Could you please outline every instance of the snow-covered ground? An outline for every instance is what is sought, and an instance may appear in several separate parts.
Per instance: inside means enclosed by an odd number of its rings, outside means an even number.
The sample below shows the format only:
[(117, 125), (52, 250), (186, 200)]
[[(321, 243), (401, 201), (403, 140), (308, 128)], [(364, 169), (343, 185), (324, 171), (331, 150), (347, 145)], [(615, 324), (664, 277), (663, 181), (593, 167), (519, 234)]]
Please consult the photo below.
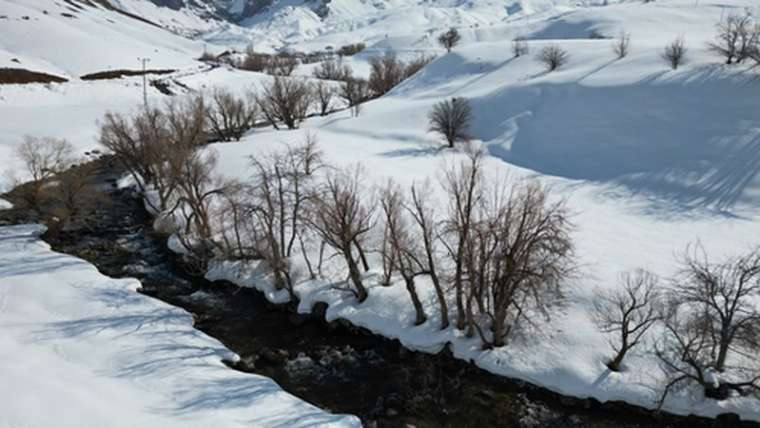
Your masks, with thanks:
[[(435, 102), (453, 96), (470, 98), (476, 119), (472, 134), (492, 155), (485, 161), (489, 173), (507, 174), (514, 179), (532, 175), (552, 185), (556, 196), (567, 198), (576, 228), (574, 236), (581, 268), (578, 278), (567, 284), (568, 300), (538, 335), (493, 351), (481, 351), (477, 341), (465, 339), (453, 330), (437, 331), (435, 310), (426, 324), (412, 328), (413, 311), (403, 286), (371, 287), (369, 299), (362, 305), (321, 283), (304, 281), (296, 287), (304, 311), (316, 300), (330, 302), (329, 318), (341, 317), (401, 341), (411, 348), (434, 351), (451, 342), (455, 354), (493, 372), (527, 380), (567, 394), (627, 401), (652, 408), (663, 379), (655, 357), (641, 349), (626, 360), (627, 372), (609, 374), (604, 364), (610, 352), (605, 338), (589, 319), (595, 288), (618, 287), (618, 273), (641, 266), (667, 278), (677, 269), (677, 254), (697, 239), (715, 258), (744, 251), (760, 237), (760, 183), (756, 175), (760, 165), (760, 99), (753, 95), (760, 85), (757, 71), (745, 66), (727, 67), (705, 48), (717, 22), (729, 13), (757, 6), (753, 0), (726, 0), (719, 4), (689, 0), (629, 2), (602, 7), (575, 7), (570, 2), (525, 0), (520, 2), (483, 2), (469, 9), (454, 1), (442, 7), (390, 8), (384, 12), (359, 11), (345, 23), (312, 20), (307, 11), (284, 7), (271, 11), (295, 22), (284, 35), (284, 24), (272, 30), (263, 43), (288, 43), (307, 49), (367, 40), (370, 51), (353, 60), (362, 65), (370, 53), (385, 49), (441, 53), (438, 60), (383, 98), (367, 104), (357, 119), (344, 112), (306, 122), (301, 131), (254, 130), (239, 143), (215, 145), (222, 174), (244, 180), (250, 175), (247, 156), (302, 141), (307, 130), (317, 137), (328, 161), (338, 165), (364, 163), (368, 188), (392, 177), (404, 185), (429, 178), (434, 182), (443, 163), (462, 157), (458, 153), (437, 150), (442, 143), (426, 130), (426, 113)], [(11, 118), (0, 123), (0, 159), (9, 159), (11, 149), (24, 134), (64, 136), (83, 149), (94, 147), (95, 121), (107, 108), (126, 112), (140, 103), (139, 78), (119, 81), (0, 87), (0, 118)], [(710, 416), (729, 411), (760, 421), (760, 402), (738, 397), (721, 402), (706, 400), (694, 392), (672, 395), (665, 405), (666, 410)], [(190, 87), (203, 90), (219, 85), (242, 91), (258, 85), (266, 76), (219, 69), (179, 79)], [(548, 74), (534, 58), (542, 46), (556, 42), (569, 52), (570, 61), (560, 69)], [(686, 65), (672, 72), (660, 57), (664, 45), (681, 35), (689, 48)], [(446, 56), (434, 43), (435, 30), (459, 25), (464, 37), (462, 45)], [(631, 33), (631, 55), (618, 61), (612, 52), (610, 39), (589, 39), (591, 32), (615, 38), (623, 31)], [(211, 278), (224, 277), (267, 290), (266, 277), (232, 275), (228, 264), (209, 272)], [(512, 59), (509, 41), (518, 35), (530, 39), (531, 55)], [(427, 307), (435, 303), (429, 284), (419, 284)], [(254, 30), (235, 28), (245, 38), (269, 23), (246, 22)], [(482, 22), (473, 21), (473, 9), (492, 7)], [(59, 71), (77, 68), (62, 61), (50, 61)], [(351, 7), (356, 3), (335, 0), (332, 7)], [(0, 0), (19, 8), (25, 2)], [(35, 51), (19, 44), (18, 53)], [(219, 38), (236, 39), (228, 33), (218, 33)], [(273, 301), (283, 297), (270, 292)], [(29, 57), (45, 58), (44, 52)]]
[(183, 310), (137, 293), (139, 282), (131, 279), (117, 280), (102, 276), (96, 268), (79, 259), (53, 252), (37, 235), (43, 230), (38, 226), (15, 226), (0, 228), (0, 396), (0, 426), (9, 427), (274, 427), (359, 427), (360, 423), (356, 417), (329, 414), (286, 393), (269, 378), (230, 370), (222, 361), (236, 356), (216, 340), (193, 328), (192, 316)]

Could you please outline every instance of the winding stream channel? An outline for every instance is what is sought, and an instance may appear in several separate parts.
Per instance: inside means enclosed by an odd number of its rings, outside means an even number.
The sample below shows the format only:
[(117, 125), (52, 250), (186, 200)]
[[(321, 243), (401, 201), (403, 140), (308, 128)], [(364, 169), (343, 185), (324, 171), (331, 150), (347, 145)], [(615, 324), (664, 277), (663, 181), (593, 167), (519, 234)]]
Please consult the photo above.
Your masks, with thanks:
[[(194, 315), (196, 328), (218, 339), (241, 357), (240, 362), (227, 362), (232, 369), (258, 373), (273, 378), (287, 391), (329, 411), (355, 414), (369, 427), (745, 427), (756, 427), (760, 424), (740, 422), (729, 414), (715, 420), (660, 414), (619, 402), (601, 403), (595, 400), (566, 397), (526, 383), (493, 375), (466, 362), (457, 360), (445, 352), (435, 355), (407, 351), (396, 341), (391, 341), (340, 321), (328, 323), (318, 314), (298, 315), (289, 307), (270, 304), (259, 292), (222, 282), (212, 283), (201, 278), (188, 276), (165, 246), (163, 239), (152, 232), (151, 219), (134, 192), (111, 189), (92, 228), (65, 232), (44, 237), (55, 250), (82, 258), (94, 264), (102, 273), (114, 277), (135, 277), (141, 280), (143, 293), (183, 308)], [(104, 165), (92, 184), (110, 188), (116, 176)], [(29, 221), (23, 214), (11, 211), (0, 214), (0, 223)]]

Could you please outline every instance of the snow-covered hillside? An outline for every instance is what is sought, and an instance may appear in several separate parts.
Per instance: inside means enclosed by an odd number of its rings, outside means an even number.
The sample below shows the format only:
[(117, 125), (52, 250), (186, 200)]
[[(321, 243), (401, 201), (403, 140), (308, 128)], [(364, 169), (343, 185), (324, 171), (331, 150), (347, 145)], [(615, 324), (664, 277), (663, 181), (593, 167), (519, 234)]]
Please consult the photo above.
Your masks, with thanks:
[[(331, 302), (328, 318), (343, 317), (419, 350), (436, 351), (451, 342), (455, 354), (497, 374), (521, 378), (567, 394), (617, 400), (653, 407), (663, 380), (657, 358), (643, 350), (628, 357), (625, 373), (608, 372), (609, 345), (589, 316), (598, 289), (619, 288), (618, 273), (642, 267), (668, 278), (678, 269), (676, 255), (697, 239), (715, 259), (755, 246), (760, 232), (760, 105), (758, 72), (747, 65), (727, 66), (705, 46), (722, 16), (758, 6), (754, 0), (726, 0), (720, 3), (668, 0), (577, 7), (576, 2), (544, 0), (415, 3), (403, 1), (365, 3), (353, 0), (333, 0), (324, 16), (299, 1), (284, 1), (236, 26), (231, 24), (202, 36), (223, 46), (253, 42), (263, 50), (286, 45), (305, 51), (363, 41), (371, 46), (356, 62), (385, 49), (439, 54), (439, 59), (385, 96), (366, 104), (355, 119), (346, 111), (306, 121), (301, 131), (254, 130), (239, 143), (215, 145), (221, 174), (245, 181), (250, 177), (248, 157), (303, 140), (307, 130), (317, 137), (328, 161), (335, 165), (365, 164), (369, 189), (393, 177), (403, 185), (439, 177), (442, 164), (463, 158), (461, 152), (440, 150), (441, 142), (426, 130), (427, 113), (434, 103), (453, 96), (469, 98), (474, 110), (473, 136), (490, 154), (485, 164), (489, 173), (517, 178), (534, 177), (552, 186), (557, 197), (565, 197), (572, 212), (580, 270), (576, 279), (567, 284), (567, 302), (538, 335), (492, 351), (482, 351), (479, 342), (451, 329), (438, 332), (436, 316), (421, 326), (411, 327), (413, 312), (402, 283), (382, 288), (371, 274), (370, 298), (363, 304), (331, 288), (331, 281), (302, 281), (296, 287), (305, 312), (313, 301)], [(128, 111), (140, 104), (139, 78), (111, 82), (70, 82), (65, 84), (0, 87), (0, 156), (7, 160), (24, 134), (68, 137), (81, 149), (92, 148), (97, 131), (95, 121), (106, 110)], [(57, 19), (50, 37), (44, 31), (27, 40), (22, 29), (36, 21), (14, 18), (11, 42), (0, 38), (0, 51), (47, 70), (68, 75), (101, 69), (118, 59), (128, 63), (155, 40), (167, 67), (193, 68), (199, 44), (172, 36), (146, 24), (139, 24), (139, 44), (123, 43), (125, 53), (114, 48), (92, 68), (82, 55), (67, 56), (51, 42), (73, 30)], [(673, 393), (664, 406), (669, 411), (713, 416), (727, 411), (760, 421), (760, 402), (742, 396), (719, 402), (704, 398), (697, 390)], [(204, 90), (221, 84), (241, 93), (268, 79), (264, 75), (221, 68), (176, 78), (192, 89)], [(550, 74), (534, 57), (547, 44), (557, 44), (568, 51), (569, 62)], [(664, 45), (682, 35), (688, 48), (685, 66), (672, 71), (661, 57)], [(43, 1), (0, 0), (0, 15), (33, 14), (44, 21)], [(223, 266), (209, 275), (268, 290), (271, 299), (284, 297), (270, 291), (266, 278), (241, 276)], [(439, 31), (452, 25), (460, 28), (464, 42), (448, 55), (434, 43)], [(618, 60), (610, 45), (623, 31), (631, 34), (631, 54)], [(518, 36), (527, 38), (531, 54), (513, 59), (510, 40)], [(86, 50), (90, 43), (107, 43), (107, 39), (89, 34), (70, 39)], [(430, 284), (419, 282), (424, 304), (431, 308), (436, 300)], [(87, 12), (85, 21), (105, 25), (95, 18), (105, 11)], [(151, 90), (151, 103), (159, 103), (163, 96)], [(592, 32), (606, 38), (590, 38)]]
[(69, 79), (96, 72), (118, 69), (139, 69), (141, 65), (137, 58), (150, 58), (149, 69), (173, 69), (197, 65), (194, 61), (203, 51), (203, 43), (180, 37), (148, 21), (129, 16), (95, 2), (75, 0), (56, 2), (45, 0), (0, 0), (0, 26), (2, 33), (0, 40), (0, 68), (19, 68), (48, 73)]

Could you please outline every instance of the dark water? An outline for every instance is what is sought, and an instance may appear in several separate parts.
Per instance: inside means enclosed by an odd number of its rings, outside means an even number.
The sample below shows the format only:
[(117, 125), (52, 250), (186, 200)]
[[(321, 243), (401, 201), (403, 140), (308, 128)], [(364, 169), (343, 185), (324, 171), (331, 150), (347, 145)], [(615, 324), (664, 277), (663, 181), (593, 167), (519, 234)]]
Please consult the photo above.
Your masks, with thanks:
[[(717, 421), (660, 414), (619, 403), (601, 404), (594, 400), (564, 397), (525, 383), (492, 375), (469, 364), (452, 358), (447, 352), (435, 355), (407, 351), (396, 342), (379, 337), (341, 322), (326, 323), (318, 314), (310, 316), (296, 315), (288, 307), (271, 305), (259, 292), (224, 283), (214, 283), (186, 275), (164, 246), (163, 239), (152, 234), (149, 218), (137, 198), (128, 191), (112, 191), (100, 211), (97, 221), (88, 228), (45, 236), (54, 249), (87, 259), (110, 277), (131, 276), (142, 280), (144, 293), (185, 309), (194, 314), (197, 328), (214, 337), (241, 356), (241, 362), (229, 365), (235, 369), (259, 373), (274, 379), (287, 391), (329, 411), (356, 414), (366, 426), (395, 427), (713, 427), (759, 426), (735, 421), (728, 417)], [(111, 174), (104, 172), (94, 181), (98, 186), (108, 182)], [(25, 215), (5, 213), (6, 221), (23, 221)]]

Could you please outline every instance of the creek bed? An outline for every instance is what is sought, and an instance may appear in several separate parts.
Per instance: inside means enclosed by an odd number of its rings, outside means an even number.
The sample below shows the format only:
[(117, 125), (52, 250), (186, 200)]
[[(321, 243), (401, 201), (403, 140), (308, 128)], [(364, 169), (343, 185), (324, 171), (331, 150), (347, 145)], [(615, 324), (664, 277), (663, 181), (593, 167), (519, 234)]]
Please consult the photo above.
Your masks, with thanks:
[[(239, 361), (226, 362), (232, 369), (258, 373), (274, 379), (287, 391), (329, 411), (358, 415), (367, 427), (651, 427), (756, 427), (760, 424), (740, 422), (729, 414), (716, 420), (661, 414), (618, 402), (602, 404), (595, 400), (566, 397), (527, 383), (494, 375), (453, 357), (445, 351), (435, 355), (408, 351), (399, 344), (342, 321), (326, 322), (317, 314), (297, 315), (291, 306), (270, 304), (258, 291), (239, 287), (226, 282), (212, 282), (185, 274), (180, 263), (166, 247), (164, 239), (153, 233), (150, 218), (137, 195), (129, 190), (110, 190), (96, 221), (85, 228), (48, 234), (44, 237), (55, 250), (80, 257), (92, 263), (104, 274), (114, 277), (135, 277), (141, 280), (143, 293), (185, 309), (194, 315), (195, 327), (219, 340), (241, 357)], [(109, 188), (116, 175), (111, 169), (102, 168), (91, 184)], [(0, 212), (0, 223), (29, 221), (23, 212)]]

